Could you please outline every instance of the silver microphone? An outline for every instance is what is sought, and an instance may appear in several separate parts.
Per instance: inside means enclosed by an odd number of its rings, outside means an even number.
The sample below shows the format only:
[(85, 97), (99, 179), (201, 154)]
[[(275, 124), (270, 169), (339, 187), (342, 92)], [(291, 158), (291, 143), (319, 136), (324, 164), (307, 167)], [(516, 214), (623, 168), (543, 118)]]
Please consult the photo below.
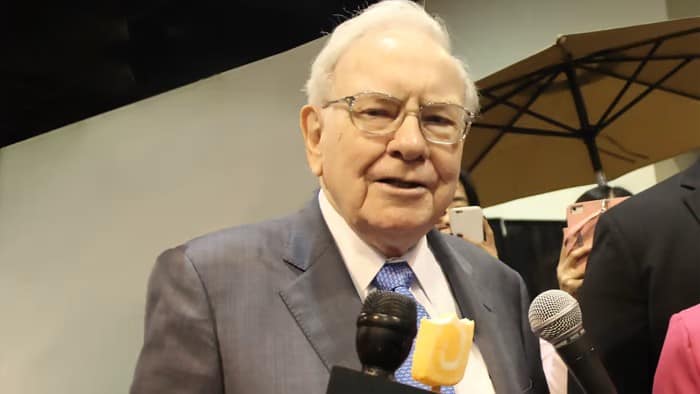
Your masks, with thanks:
[(541, 338), (551, 343), (555, 348), (584, 392), (594, 394), (613, 394), (617, 392), (598, 355), (596, 349), (587, 337), (583, 327), (582, 316), (579, 304), (572, 296), (561, 290), (548, 290), (538, 295), (531, 304), (528, 313), (528, 317), (532, 331)]
[(549, 290), (542, 293), (535, 298), (529, 307), (528, 317), (531, 329), (537, 336), (549, 342), (557, 348), (584, 334), (581, 311), (578, 302), (571, 296), (567, 293), (561, 290)]

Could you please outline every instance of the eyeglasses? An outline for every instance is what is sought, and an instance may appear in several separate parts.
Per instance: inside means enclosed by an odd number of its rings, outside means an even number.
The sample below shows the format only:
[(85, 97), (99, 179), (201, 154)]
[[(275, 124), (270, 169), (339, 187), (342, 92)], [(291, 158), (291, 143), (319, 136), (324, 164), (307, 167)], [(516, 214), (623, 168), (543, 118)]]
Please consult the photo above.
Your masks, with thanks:
[(420, 106), (417, 112), (404, 110), (404, 103), (399, 99), (382, 93), (370, 92), (365, 92), (327, 102), (322, 108), (326, 108), (330, 105), (343, 102), (347, 104), (353, 125), (362, 131), (372, 135), (382, 136), (395, 132), (400, 126), (408, 114), (413, 114), (417, 116), (422, 134), (426, 140), (438, 144), (453, 144), (457, 143), (465, 138), (475, 117), (473, 113), (460, 105), (449, 103), (428, 103)]

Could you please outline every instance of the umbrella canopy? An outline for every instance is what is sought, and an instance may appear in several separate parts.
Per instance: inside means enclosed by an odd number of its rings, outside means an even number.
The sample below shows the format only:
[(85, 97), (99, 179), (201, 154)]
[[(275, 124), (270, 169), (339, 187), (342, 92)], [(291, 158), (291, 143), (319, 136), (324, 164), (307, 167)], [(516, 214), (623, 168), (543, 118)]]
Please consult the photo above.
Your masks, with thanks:
[(553, 46), (478, 81), (482, 102), (482, 111), (465, 142), (462, 167), (471, 174), (478, 189), (483, 206), (487, 206), (521, 197), (594, 182), (603, 183), (606, 175), (614, 178), (641, 167), (700, 147), (700, 17), (691, 18), (587, 33), (560, 36)]

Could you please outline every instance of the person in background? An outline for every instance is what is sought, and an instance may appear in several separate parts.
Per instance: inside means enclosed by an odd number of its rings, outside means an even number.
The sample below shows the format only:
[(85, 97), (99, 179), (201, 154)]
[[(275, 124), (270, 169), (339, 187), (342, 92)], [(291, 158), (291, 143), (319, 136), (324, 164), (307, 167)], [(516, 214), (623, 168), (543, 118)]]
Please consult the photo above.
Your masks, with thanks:
[[(591, 248), (587, 246), (573, 249), (568, 252), (563, 239), (556, 271), (557, 280), (559, 288), (576, 297), (583, 282), (585, 271), (585, 265), (581, 262), (590, 252)], [(581, 392), (581, 388), (570, 379), (566, 365), (558, 355), (555, 348), (546, 341), (541, 340), (541, 348), (543, 365), (551, 393), (572, 394), (577, 394)], [(625, 197), (633, 195), (622, 187), (611, 187), (606, 185), (591, 188), (578, 197), (575, 203), (599, 200), (607, 198)]]
[[(171, 393), (325, 394), (332, 366), (362, 369), (355, 350), (357, 318), (367, 293), (377, 290), (393, 291), (415, 299), (423, 316), (455, 315), (475, 321), (475, 334), (464, 378), (455, 387), (443, 387), (443, 393), (545, 393), (546, 387), (537, 340), (527, 324), (528, 291), (520, 275), (473, 245), (432, 228), (454, 197), (465, 139), (479, 106), (476, 87), (460, 60), (452, 55), (446, 28), (417, 4), (407, 0), (380, 1), (336, 27), (312, 65), (307, 87), (308, 100), (298, 113), (307, 162), (321, 188), (302, 210), (282, 218), (226, 229), (203, 236), (164, 252), (158, 259), (149, 280), (144, 338), (131, 389), (132, 394)], [(401, 384), (416, 385), (410, 374), (412, 359), (410, 355), (395, 374)], [(274, 116), (275, 106), (266, 109)]]
[(484, 241), (478, 242), (469, 239), (465, 236), (461, 234), (455, 234), (450, 226), (450, 220), (448, 212), (449, 208), (454, 208), (468, 206), (480, 206), (478, 194), (467, 173), (461, 170), (459, 177), (459, 181), (452, 201), (438, 221), (435, 228), (442, 233), (455, 235), (479, 247), (497, 259), (499, 258), (493, 231), (485, 216), (482, 221), (483, 223)]
[[(586, 268), (582, 261), (591, 252), (591, 246), (584, 246), (573, 249), (567, 252), (567, 248), (562, 244), (559, 260), (556, 271), (559, 288), (577, 298), (578, 292), (583, 283)], [(585, 192), (575, 201), (576, 203), (606, 199), (632, 196), (632, 193), (625, 189), (620, 187), (612, 187), (607, 185), (599, 186), (590, 189)]]
[(699, 304), (672, 315), (660, 356), (653, 383), (653, 394), (689, 394), (700, 393), (700, 304)]
[(603, 363), (620, 394), (642, 394), (651, 392), (654, 375), (670, 318), (673, 314), (700, 302), (700, 159), (684, 171), (636, 195), (602, 215), (598, 223), (586, 270), (585, 279), (580, 295), (584, 326), (600, 353)]

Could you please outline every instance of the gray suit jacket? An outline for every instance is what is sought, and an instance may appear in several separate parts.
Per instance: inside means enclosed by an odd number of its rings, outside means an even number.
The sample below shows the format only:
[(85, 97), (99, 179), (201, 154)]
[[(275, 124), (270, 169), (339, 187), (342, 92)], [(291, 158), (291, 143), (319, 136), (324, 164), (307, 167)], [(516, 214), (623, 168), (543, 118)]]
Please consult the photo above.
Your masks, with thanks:
[[(361, 302), (321, 213), (316, 198), (299, 213), (277, 220), (227, 229), (201, 237), (163, 253), (159, 258), (150, 277), (147, 300), (144, 344), (137, 365), (130, 393), (268, 393), (303, 394), (325, 393), (330, 368), (335, 365), (360, 369), (355, 349), (355, 321), (361, 309)], [(481, 350), (497, 393), (547, 392), (541, 365), (538, 341), (530, 331), (527, 321), (528, 296), (522, 279), (511, 269), (460, 239), (432, 231), (427, 235), (430, 248), (442, 266), (462, 313), (476, 322), (475, 340)]]

